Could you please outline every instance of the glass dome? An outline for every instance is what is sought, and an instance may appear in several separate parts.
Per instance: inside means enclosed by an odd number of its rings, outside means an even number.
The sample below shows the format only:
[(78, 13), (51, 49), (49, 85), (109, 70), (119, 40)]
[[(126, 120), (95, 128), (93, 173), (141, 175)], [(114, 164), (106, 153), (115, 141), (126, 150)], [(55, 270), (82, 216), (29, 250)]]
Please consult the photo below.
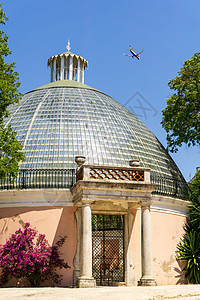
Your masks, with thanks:
[(22, 142), (24, 150), (26, 154), (26, 161), (21, 163), (20, 169), (35, 168), (33, 169), (50, 168), (76, 168), (75, 156), (82, 155), (86, 157), (86, 163), (104, 165), (127, 166), (130, 159), (139, 159), (141, 167), (147, 167), (151, 168), (151, 173), (156, 175), (184, 180), (179, 170), (174, 162), (162, 145), (150, 130), (132, 113), (112, 98), (101, 92), (79, 82), (67, 80), (61, 80), (47, 84), (24, 95), (20, 103), (10, 107), (10, 115), (7, 121), (17, 133), (17, 138)]

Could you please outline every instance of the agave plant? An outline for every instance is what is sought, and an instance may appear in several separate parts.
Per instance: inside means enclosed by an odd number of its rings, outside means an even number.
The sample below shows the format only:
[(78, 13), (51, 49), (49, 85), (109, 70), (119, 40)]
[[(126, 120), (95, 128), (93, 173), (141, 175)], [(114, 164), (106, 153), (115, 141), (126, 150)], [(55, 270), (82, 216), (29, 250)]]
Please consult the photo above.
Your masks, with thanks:
[(181, 260), (186, 262), (185, 271), (185, 277), (188, 279), (189, 283), (200, 283), (200, 169), (196, 174), (194, 179), (192, 181), (189, 186), (190, 192), (190, 209), (186, 224), (184, 228), (185, 233), (181, 240), (177, 246), (177, 260)]
[(185, 235), (177, 246), (177, 259), (179, 260), (186, 261), (186, 265), (184, 269), (185, 273), (185, 277), (188, 278), (189, 283), (193, 284), (198, 283), (200, 283), (200, 233), (193, 229)]

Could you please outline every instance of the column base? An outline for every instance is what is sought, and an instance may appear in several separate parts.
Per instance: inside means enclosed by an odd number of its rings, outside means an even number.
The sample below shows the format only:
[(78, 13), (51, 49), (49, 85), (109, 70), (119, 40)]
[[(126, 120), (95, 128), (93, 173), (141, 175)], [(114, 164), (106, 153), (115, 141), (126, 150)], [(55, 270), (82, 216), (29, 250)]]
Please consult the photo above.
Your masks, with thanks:
[(94, 278), (90, 278), (80, 277), (78, 279), (78, 287), (81, 288), (92, 288), (96, 287), (96, 280)]
[(80, 270), (74, 270), (73, 276), (74, 280), (73, 283), (74, 281), (74, 286), (78, 286), (78, 280), (80, 276)]
[(138, 280), (138, 286), (157, 286), (157, 283), (155, 279), (150, 277), (145, 277), (145, 276), (141, 278), (139, 282)]

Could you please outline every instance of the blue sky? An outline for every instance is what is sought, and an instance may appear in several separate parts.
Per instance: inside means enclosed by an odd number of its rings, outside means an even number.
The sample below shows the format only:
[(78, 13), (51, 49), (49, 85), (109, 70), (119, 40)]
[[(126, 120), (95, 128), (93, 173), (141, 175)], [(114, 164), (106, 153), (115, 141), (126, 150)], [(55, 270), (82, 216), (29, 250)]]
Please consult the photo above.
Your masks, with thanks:
[[(162, 118), (162, 110), (166, 105), (166, 99), (172, 94), (167, 85), (169, 80), (175, 77), (182, 66), (184, 61), (200, 50), (199, 30), (200, 26), (200, 0), (187, 1), (183, 0), (153, 1), (144, 0), (136, 1), (126, 0), (122, 1), (114, 0), (89, 1), (43, 0), (32, 1), (28, 0), (3, 0), (4, 10), (9, 18), (8, 24), (2, 28), (9, 37), (9, 47), (13, 51), (10, 59), (15, 61), (20, 78), (22, 94), (50, 81), (50, 72), (47, 66), (47, 59), (52, 55), (65, 52), (68, 38), (70, 39), (72, 52), (81, 55), (89, 61), (89, 68), (85, 73), (85, 83), (111, 96), (134, 112), (151, 130), (166, 147), (166, 134), (160, 123)], [(187, 148), (184, 144), (177, 153), (171, 155), (187, 180), (194, 175), (197, 166), (200, 166), (200, 147)], [(144, 50), (140, 61), (123, 56), (130, 43), (137, 52)]]

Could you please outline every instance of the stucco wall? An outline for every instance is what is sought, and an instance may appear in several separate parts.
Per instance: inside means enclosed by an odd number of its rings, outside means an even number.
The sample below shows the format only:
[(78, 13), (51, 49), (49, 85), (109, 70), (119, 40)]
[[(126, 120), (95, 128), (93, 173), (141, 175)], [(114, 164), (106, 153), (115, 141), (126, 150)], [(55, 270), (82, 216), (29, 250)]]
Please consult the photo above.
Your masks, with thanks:
[[(184, 274), (182, 270), (184, 266), (182, 262), (178, 262), (175, 257), (176, 253), (176, 247), (183, 233), (183, 226), (185, 221), (185, 217), (177, 214), (162, 212), (151, 211), (152, 242), (153, 266), (154, 277), (156, 280), (158, 285), (170, 285), (188, 283), (185, 279)], [(133, 211), (134, 215), (133, 225), (132, 240), (132, 249), (135, 262), (135, 283), (137, 286), (137, 283), (141, 277), (141, 212), (139, 208), (137, 211)]]
[(176, 260), (176, 247), (183, 233), (184, 233), (183, 226), (185, 222), (185, 217), (180, 215), (168, 213), (152, 211), (151, 213), (152, 235), (152, 239), (153, 265), (154, 275), (158, 285), (179, 284), (187, 283), (187, 282), (182, 271), (183, 267), (183, 263)]
[(71, 286), (73, 283), (73, 269), (74, 271), (73, 260), (76, 249), (76, 244), (77, 236), (74, 214), (76, 207), (69, 206), (64, 208), (62, 207), (36, 207), (32, 208), (28, 207), (12, 208), (0, 208), (0, 244), (4, 244), (11, 234), (21, 227), (20, 221), (27, 222), (31, 223), (31, 227), (35, 227), (38, 231), (38, 232), (46, 235), (46, 237), (50, 244), (55, 244), (58, 240), (60, 236), (68, 235), (66, 241), (62, 248), (60, 248), (62, 255), (67, 263), (71, 266), (71, 269), (63, 270), (59, 271), (59, 274), (63, 274), (62, 286)]
[[(28, 222), (40, 232), (38, 233), (44, 233), (50, 244), (54, 244), (59, 238), (61, 236), (67, 235), (67, 239), (64, 245), (61, 249), (62, 255), (71, 267), (71, 269), (60, 271), (64, 275), (63, 279), (62, 286), (71, 286), (73, 283), (73, 270), (74, 272), (73, 259), (76, 251), (77, 235), (76, 224), (74, 214), (76, 207), (71, 206), (63, 207), (59, 206), (55, 207), (48, 207), (36, 207), (0, 208), (0, 244), (5, 243), (6, 239), (20, 227), (20, 221)], [(183, 232), (183, 225), (185, 221), (185, 217), (180, 214), (176, 214), (152, 210), (151, 213), (152, 235), (153, 265), (154, 276), (158, 284), (158, 285), (175, 284), (180, 284), (186, 282), (183, 273), (181, 272), (183, 265), (177, 262), (175, 258), (176, 245), (178, 243)], [(141, 276), (141, 210), (133, 210), (134, 216), (131, 241), (132, 243), (132, 248), (135, 264), (135, 282), (136, 286)]]

